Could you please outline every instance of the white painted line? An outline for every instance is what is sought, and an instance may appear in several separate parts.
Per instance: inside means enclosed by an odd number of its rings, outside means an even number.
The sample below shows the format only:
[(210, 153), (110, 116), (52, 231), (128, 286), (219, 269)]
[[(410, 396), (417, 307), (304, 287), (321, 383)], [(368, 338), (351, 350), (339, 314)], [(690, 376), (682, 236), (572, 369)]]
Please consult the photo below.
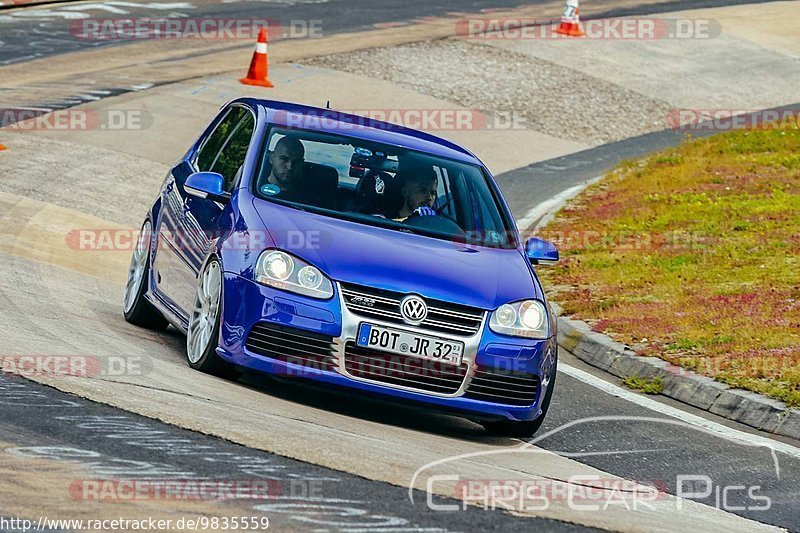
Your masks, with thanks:
[(568, 200), (574, 197), (585, 188), (591, 184), (599, 180), (602, 175), (567, 189), (552, 197), (538, 204), (527, 212), (516, 224), (520, 231), (526, 231), (535, 222), (546, 215), (559, 209)]
[(792, 445), (750, 433), (743, 432), (665, 404), (613, 384), (575, 367), (559, 362), (558, 371), (609, 394), (651, 410), (671, 417), (709, 432), (737, 441), (742, 441), (751, 445), (764, 446), (793, 457), (800, 458), (800, 449)]
[(585, 187), (581, 184), (570, 188), (538, 204), (526, 213), (526, 215), (516, 222), (520, 231), (524, 231), (540, 218), (546, 214), (551, 209), (556, 207), (559, 203), (567, 200), (579, 192)]
[(22, 110), (29, 110), (36, 111), (51, 112), (55, 109), (53, 108), (48, 107), (26, 106), (14, 106), (13, 109)]

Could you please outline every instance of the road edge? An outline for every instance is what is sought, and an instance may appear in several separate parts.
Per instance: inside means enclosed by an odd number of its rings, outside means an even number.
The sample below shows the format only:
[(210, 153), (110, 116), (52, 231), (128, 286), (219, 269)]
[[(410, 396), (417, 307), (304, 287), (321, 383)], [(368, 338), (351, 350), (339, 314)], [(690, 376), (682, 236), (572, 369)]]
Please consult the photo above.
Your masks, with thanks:
[[(639, 356), (629, 347), (604, 334), (595, 331), (584, 321), (562, 316), (562, 309), (556, 302), (550, 303), (557, 316), (558, 330), (558, 345), (584, 362), (619, 378), (638, 377), (648, 380), (661, 379), (662, 388), (660, 394), (688, 405), (765, 432), (800, 440), (800, 409), (791, 408), (783, 402), (755, 392), (735, 388), (656, 357)], [(522, 219), (527, 222), (518, 229), (536, 231), (549, 223), (563, 206), (587, 187), (603, 178), (607, 170), (570, 188), (555, 202), (543, 202), (529, 211)], [(670, 129), (625, 139), (623, 143), (637, 145), (639, 140), (655, 140), (656, 146), (661, 145), (660, 149), (676, 144), (683, 138)], [(545, 168), (550, 161), (543, 161), (522, 169), (516, 169), (505, 174)], [(797, 109), (800, 103), (768, 109), (773, 110)], [(706, 137), (718, 132), (701, 129), (698, 137)], [(621, 142), (591, 148), (585, 152), (598, 151)], [(574, 158), (576, 153), (551, 160), (561, 162)], [(617, 155), (608, 162), (613, 166), (623, 158)], [(755, 118), (759, 112), (744, 114)], [(636, 153), (633, 149), (627, 158)]]
[[(615, 341), (606, 335), (593, 331), (587, 323), (575, 319), (558, 316), (558, 345), (584, 362), (622, 379), (634, 376), (649, 380), (660, 378), (663, 388), (660, 394), (702, 410), (766, 432), (800, 440), (800, 410), (789, 407), (783, 402), (747, 390), (737, 389), (708, 377), (669, 363), (656, 357), (639, 356), (627, 346)], [(557, 315), (562, 311), (555, 304)]]
[[(587, 364), (620, 378), (637, 377), (649, 380), (660, 378), (662, 385), (662, 395), (703, 410), (763, 431), (800, 440), (800, 410), (792, 408), (782, 402), (754, 392), (735, 388), (655, 357), (639, 356), (627, 346), (615, 341), (607, 335), (593, 331), (587, 323), (576, 319), (561, 316), (561, 309), (555, 301), (550, 304), (558, 316), (558, 345)], [(569, 198), (564, 198), (558, 207), (554, 207), (542, 214), (537, 228), (545, 225)], [(600, 179), (596, 178), (585, 182), (584, 187)], [(577, 187), (571, 191), (570, 198), (578, 194)]]

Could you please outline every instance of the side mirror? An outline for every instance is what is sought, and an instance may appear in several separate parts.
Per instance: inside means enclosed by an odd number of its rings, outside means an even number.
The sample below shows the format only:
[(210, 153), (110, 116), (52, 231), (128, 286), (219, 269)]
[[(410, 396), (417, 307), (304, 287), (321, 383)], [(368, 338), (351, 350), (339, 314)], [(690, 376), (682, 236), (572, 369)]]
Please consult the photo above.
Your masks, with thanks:
[(196, 197), (209, 199), (218, 202), (227, 203), (230, 199), (230, 193), (225, 192), (224, 187), (224, 179), (222, 175), (218, 173), (204, 171), (191, 174), (185, 181), (184, 188), (188, 194)]
[(559, 259), (559, 254), (555, 246), (550, 242), (536, 237), (532, 237), (525, 242), (525, 253), (530, 262), (535, 265), (542, 264), (555, 264)]

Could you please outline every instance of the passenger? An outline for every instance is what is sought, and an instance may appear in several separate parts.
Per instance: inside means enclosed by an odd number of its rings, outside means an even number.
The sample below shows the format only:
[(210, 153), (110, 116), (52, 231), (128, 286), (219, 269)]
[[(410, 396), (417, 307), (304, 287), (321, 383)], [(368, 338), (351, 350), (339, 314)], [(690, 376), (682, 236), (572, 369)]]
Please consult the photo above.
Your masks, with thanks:
[(404, 221), (413, 214), (424, 216), (435, 215), (436, 211), (432, 208), (437, 195), (438, 185), (438, 178), (436, 173), (431, 166), (415, 168), (413, 173), (408, 173), (402, 177), (401, 197), (403, 202), (396, 217), (392, 218), (397, 221)]

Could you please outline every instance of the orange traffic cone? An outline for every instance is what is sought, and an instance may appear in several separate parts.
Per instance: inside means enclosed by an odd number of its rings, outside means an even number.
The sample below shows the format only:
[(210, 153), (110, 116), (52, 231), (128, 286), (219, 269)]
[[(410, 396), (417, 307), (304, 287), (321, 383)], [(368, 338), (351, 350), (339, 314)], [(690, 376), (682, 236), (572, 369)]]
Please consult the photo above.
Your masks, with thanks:
[(6, 150), (8, 148), (5, 145), (1, 144), (0, 145), (0, 151)]
[(578, 0), (566, 0), (566, 4), (559, 27), (556, 29), (556, 33), (576, 37), (584, 36), (585, 34), (581, 28), (579, 16), (579, 4)]
[(248, 72), (246, 77), (239, 80), (241, 83), (251, 85), (266, 87), (275, 87), (268, 79), (268, 64), (267, 41), (267, 29), (261, 28)]

